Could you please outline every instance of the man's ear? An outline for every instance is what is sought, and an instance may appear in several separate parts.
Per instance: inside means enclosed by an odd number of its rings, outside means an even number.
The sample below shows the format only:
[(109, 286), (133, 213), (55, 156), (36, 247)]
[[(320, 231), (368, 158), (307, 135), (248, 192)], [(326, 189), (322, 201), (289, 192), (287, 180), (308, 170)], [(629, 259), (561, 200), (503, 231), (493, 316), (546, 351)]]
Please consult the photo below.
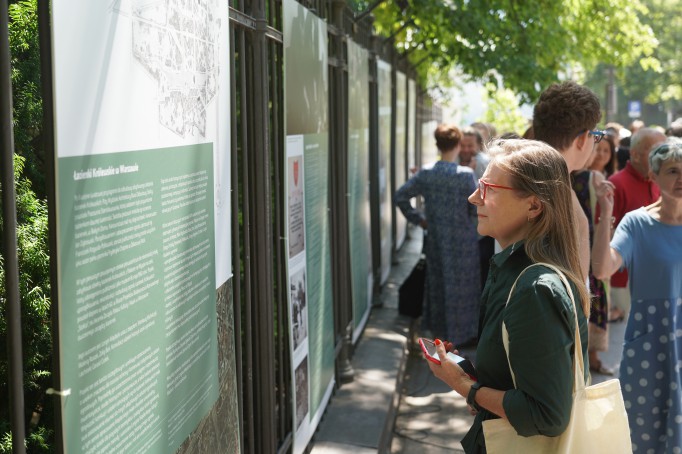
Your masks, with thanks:
[(584, 150), (590, 138), (589, 131), (585, 131), (575, 138), (574, 141), (576, 145), (580, 150)]

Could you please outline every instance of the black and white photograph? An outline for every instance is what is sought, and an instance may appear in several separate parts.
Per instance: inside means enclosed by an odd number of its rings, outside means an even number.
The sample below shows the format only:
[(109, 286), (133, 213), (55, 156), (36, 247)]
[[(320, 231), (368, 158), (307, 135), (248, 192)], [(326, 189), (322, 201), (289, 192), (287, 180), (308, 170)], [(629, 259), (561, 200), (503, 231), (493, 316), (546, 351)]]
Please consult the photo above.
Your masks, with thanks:
[(305, 268), (302, 269), (292, 274), (290, 281), (291, 321), (293, 340), (293, 347), (295, 353), (309, 334), (307, 327), (308, 322), (306, 300), (306, 277)]
[(296, 369), (295, 373), (296, 399), (296, 420), (295, 425), (298, 429), (309, 412), (308, 387), (308, 358), (306, 356)]

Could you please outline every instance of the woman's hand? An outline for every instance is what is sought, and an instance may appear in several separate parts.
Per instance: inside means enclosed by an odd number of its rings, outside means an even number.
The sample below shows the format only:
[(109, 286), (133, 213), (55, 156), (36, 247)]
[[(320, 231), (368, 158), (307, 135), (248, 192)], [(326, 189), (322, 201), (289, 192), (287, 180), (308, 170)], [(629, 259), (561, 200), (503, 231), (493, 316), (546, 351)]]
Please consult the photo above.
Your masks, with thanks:
[[(437, 351), (441, 364), (439, 365), (431, 361), (427, 361), (430, 368), (433, 374), (461, 395), (465, 397), (468, 392), (469, 387), (473, 382), (460, 366), (450, 359), (447, 355), (446, 345), (437, 338), (435, 341)], [(454, 353), (458, 353), (455, 349)]]
[[(435, 341), (437, 353), (441, 363), (440, 365), (436, 364), (431, 361), (426, 361), (434, 375), (451, 387), (455, 391), (466, 399), (474, 382), (455, 362), (449, 359), (447, 355), (446, 346), (440, 340), (436, 339)], [(487, 387), (482, 387), (476, 395), (476, 400), (477, 404), (496, 415), (506, 419), (506, 413), (503, 406), (504, 396), (505, 392)], [(470, 414), (476, 415), (477, 411), (468, 405)], [(454, 350), (454, 354), (458, 354), (458, 350)]]
[(591, 252), (591, 256), (592, 274), (599, 280), (606, 280), (622, 266), (622, 258), (616, 250), (610, 247), (610, 242), (614, 226), (615, 219), (612, 215), (614, 202), (614, 185), (610, 182), (606, 180), (594, 185), (600, 211), (600, 215), (595, 226)]
[(608, 216), (609, 217), (612, 215), (614, 202), (614, 184), (605, 179), (599, 182), (595, 180), (593, 184), (598, 203), (600, 208), (602, 217)]

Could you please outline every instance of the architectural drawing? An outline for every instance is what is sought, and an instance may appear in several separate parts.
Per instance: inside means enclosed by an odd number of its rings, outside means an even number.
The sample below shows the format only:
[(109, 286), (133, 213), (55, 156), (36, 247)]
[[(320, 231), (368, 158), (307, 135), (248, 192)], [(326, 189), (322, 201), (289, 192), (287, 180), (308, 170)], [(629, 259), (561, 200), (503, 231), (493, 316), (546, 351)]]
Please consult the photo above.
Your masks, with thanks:
[(218, 91), (220, 71), (218, 54), (220, 31), (221, 24), (219, 4), (216, 0), (198, 2), (190, 0), (132, 0), (132, 49), (134, 57), (157, 82), (159, 122), (167, 128), (182, 137), (201, 135), (206, 135), (206, 108), (214, 99)]

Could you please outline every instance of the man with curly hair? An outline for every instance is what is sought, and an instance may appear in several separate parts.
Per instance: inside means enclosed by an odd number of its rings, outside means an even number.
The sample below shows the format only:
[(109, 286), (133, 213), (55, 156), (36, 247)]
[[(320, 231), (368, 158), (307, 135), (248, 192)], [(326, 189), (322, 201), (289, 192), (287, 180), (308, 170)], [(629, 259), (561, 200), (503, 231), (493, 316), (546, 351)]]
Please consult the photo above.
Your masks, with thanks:
[[(560, 152), (567, 164), (569, 172), (582, 169), (591, 155), (596, 141), (600, 140), (602, 133), (594, 130), (601, 118), (601, 110), (598, 98), (591, 90), (572, 81), (566, 81), (558, 84), (553, 84), (543, 92), (534, 108), (533, 125), (534, 138), (547, 143)], [(587, 282), (590, 263), (590, 244), (588, 220), (579, 202), (575, 193), (573, 193), (573, 207), (578, 226), (579, 244), (583, 276)]]
[[(604, 132), (594, 130), (601, 117), (600, 105), (597, 97), (591, 90), (574, 82), (569, 81), (550, 86), (541, 96), (535, 108), (533, 126), (536, 139), (544, 141), (558, 150), (566, 161), (569, 172), (578, 171), (585, 168), (596, 144), (603, 138)], [(613, 370), (603, 366), (598, 352), (608, 350), (608, 297), (604, 283), (593, 276), (590, 269), (591, 243), (591, 233), (598, 218), (591, 201), (591, 187), (596, 184), (603, 184), (604, 178), (601, 174), (589, 171), (574, 172), (573, 210), (578, 228), (578, 240), (582, 271), (591, 295), (591, 304), (588, 327), (589, 346), (588, 351), (590, 370), (604, 375), (613, 375)]]

